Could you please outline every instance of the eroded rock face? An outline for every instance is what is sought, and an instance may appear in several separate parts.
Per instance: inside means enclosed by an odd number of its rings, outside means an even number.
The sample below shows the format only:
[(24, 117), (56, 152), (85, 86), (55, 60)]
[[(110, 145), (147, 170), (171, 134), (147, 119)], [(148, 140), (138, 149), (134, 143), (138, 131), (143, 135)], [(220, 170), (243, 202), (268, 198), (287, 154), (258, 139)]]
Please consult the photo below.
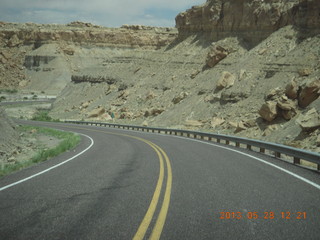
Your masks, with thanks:
[[(177, 34), (176, 30), (172, 28), (158, 28), (141, 26), (136, 28), (132, 27), (124, 28), (109, 28), (93, 25), (89, 23), (73, 22), (67, 25), (33, 24), (24, 24), (4, 23), (0, 29), (3, 39), (8, 39), (7, 44), (8, 47), (14, 47), (23, 44), (35, 44), (35, 47), (39, 47), (44, 43), (48, 43), (58, 41), (63, 41), (84, 44), (98, 44), (108, 46), (112, 46), (114, 45), (128, 47), (134, 47), (157, 48), (168, 45), (170, 43), (176, 38)], [(66, 54), (72, 55), (74, 53), (68, 50)]]
[(242, 38), (251, 45), (255, 45), (278, 29), (287, 25), (293, 25), (301, 29), (301, 31), (308, 29), (309, 32), (319, 33), (320, 25), (320, 18), (319, 13), (320, 5), (318, 0), (262, 0), (208, 0), (203, 6), (195, 6), (185, 12), (180, 13), (176, 18), (176, 26), (179, 31), (179, 36), (183, 38), (191, 34), (198, 33), (205, 33), (209, 35), (211, 39), (216, 40), (235, 35)]

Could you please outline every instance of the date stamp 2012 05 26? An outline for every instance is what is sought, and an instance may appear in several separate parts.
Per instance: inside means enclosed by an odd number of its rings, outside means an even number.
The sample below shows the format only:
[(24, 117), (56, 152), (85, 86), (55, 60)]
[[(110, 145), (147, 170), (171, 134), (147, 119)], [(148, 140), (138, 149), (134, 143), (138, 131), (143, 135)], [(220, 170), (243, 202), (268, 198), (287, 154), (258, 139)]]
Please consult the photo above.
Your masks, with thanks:
[(250, 211), (245, 213), (238, 211), (239, 212), (227, 211), (223, 211), (225, 212), (220, 212), (220, 219), (273, 219), (277, 218), (286, 219), (295, 219), (302, 220), (307, 218), (307, 213), (304, 211), (299, 211), (295, 212), (285, 211), (280, 212), (268, 211), (262, 212)]

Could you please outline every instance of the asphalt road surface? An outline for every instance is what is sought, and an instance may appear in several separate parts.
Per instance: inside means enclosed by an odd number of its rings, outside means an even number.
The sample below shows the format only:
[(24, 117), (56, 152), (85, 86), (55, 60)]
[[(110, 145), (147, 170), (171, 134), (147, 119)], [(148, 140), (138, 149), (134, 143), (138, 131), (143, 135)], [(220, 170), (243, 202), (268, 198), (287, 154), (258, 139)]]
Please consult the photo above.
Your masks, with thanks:
[(320, 173), (298, 167), (260, 154), (229, 148), (213, 143), (170, 136), (108, 128), (56, 123), (27, 122), (39, 126), (50, 126), (65, 130), (81, 133), (82, 141), (76, 148), (57, 157), (0, 179), (0, 239), (6, 240), (13, 239), (116, 239), (192, 239), (196, 240), (207, 239), (320, 239)]

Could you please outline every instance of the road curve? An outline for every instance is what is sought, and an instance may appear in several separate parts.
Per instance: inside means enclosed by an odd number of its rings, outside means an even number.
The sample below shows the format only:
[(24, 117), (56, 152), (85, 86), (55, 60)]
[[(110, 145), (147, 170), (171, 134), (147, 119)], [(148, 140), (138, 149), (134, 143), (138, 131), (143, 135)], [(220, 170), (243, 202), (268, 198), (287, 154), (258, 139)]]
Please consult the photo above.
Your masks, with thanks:
[(0, 179), (0, 189), (4, 187), (55, 166), (79, 154), (77, 157), (56, 168), (21, 183), (0, 191), (0, 239), (198, 239), (320, 239), (320, 189), (319, 173), (297, 167), (281, 161), (244, 150), (231, 151), (227, 148), (211, 143), (171, 136), (107, 128), (56, 123), (27, 122), (34, 125), (48, 126), (84, 134), (91, 138), (82, 136), (82, 142), (78, 147), (53, 159), (10, 175)]

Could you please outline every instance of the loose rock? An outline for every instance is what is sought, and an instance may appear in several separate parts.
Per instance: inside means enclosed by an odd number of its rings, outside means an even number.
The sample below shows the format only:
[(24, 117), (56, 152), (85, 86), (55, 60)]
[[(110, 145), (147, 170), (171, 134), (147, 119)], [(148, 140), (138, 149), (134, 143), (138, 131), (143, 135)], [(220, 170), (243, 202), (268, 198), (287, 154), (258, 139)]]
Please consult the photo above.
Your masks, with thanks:
[(264, 104), (263, 104), (258, 113), (264, 119), (270, 122), (274, 120), (277, 116), (278, 115), (277, 106), (277, 102), (269, 101), (268, 101)]
[(216, 89), (220, 90), (224, 88), (229, 88), (233, 86), (235, 81), (235, 76), (230, 73), (225, 71), (225, 72), (222, 73), (222, 75), (218, 81), (216, 87)]
[(314, 101), (320, 96), (320, 79), (318, 79), (308, 83), (303, 87), (299, 96), (299, 106), (303, 108), (307, 107), (309, 105)]

